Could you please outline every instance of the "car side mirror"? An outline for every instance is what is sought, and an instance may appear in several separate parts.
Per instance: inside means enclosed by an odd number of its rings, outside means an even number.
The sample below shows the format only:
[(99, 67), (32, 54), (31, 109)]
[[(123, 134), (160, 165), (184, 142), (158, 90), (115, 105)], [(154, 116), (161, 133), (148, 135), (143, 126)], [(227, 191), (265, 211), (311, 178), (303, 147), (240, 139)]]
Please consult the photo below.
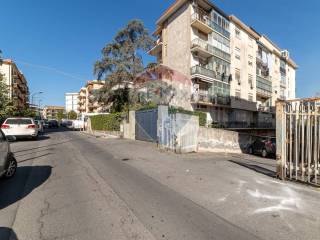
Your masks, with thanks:
[(16, 141), (16, 137), (14, 136), (6, 136), (6, 138), (8, 142), (12, 142)]

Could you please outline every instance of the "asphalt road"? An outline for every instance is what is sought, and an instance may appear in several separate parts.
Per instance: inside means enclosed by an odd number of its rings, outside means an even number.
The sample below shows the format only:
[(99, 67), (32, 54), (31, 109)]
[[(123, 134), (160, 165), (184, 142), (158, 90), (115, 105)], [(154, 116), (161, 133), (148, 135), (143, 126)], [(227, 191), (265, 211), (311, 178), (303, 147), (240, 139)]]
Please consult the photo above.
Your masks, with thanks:
[(14, 179), (0, 182), (0, 239), (31, 239), (130, 239), (170, 239), (174, 240), (187, 239), (240, 239), (249, 240), (257, 237), (225, 220), (219, 216), (194, 202), (128, 164), (128, 159), (119, 159), (111, 154), (98, 140), (77, 132), (60, 131), (49, 133), (38, 141), (15, 142), (12, 147), (20, 163), (18, 172)]

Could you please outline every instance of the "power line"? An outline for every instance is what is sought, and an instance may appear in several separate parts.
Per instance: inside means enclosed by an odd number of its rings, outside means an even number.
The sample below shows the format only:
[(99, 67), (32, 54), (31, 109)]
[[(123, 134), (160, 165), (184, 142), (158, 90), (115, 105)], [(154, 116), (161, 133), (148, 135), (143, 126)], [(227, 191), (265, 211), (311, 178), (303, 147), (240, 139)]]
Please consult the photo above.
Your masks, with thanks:
[(65, 76), (79, 80), (86, 81), (86, 79), (75, 75), (70, 73), (68, 73), (53, 67), (41, 65), (25, 62), (26, 61), (15, 60), (15, 62), (16, 62), (23, 65), (36, 68), (40, 68), (46, 70), (52, 71)]

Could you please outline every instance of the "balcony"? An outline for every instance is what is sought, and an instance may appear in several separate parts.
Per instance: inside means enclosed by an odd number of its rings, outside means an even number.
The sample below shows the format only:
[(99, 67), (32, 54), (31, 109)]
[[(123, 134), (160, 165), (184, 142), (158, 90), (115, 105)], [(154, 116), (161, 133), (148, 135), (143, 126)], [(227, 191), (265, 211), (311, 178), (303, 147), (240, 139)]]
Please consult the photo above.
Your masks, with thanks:
[(197, 12), (193, 14), (192, 13), (191, 20), (191, 26), (207, 34), (209, 34), (213, 32), (214, 31), (212, 27), (211, 28), (211, 23), (209, 15), (204, 14), (204, 13)]
[(191, 46), (192, 47), (191, 51), (193, 52), (197, 52), (202, 56), (208, 58), (212, 56), (215, 56), (220, 58), (226, 61), (230, 62), (231, 58), (230, 54), (227, 53), (209, 44), (205, 41), (199, 38), (197, 38), (193, 40)]
[(219, 74), (218, 74), (214, 71), (199, 65), (198, 65), (191, 67), (191, 74), (192, 78), (197, 78), (195, 77), (203, 78), (206, 80), (211, 82), (215, 80), (218, 80), (229, 84), (229, 81), (231, 77), (231, 75)]
[(162, 50), (163, 43), (162, 38), (159, 38), (156, 42), (155, 46), (151, 49), (148, 53), (153, 56), (158, 56), (158, 55)]
[(209, 22), (211, 23), (210, 25), (214, 30), (222, 35), (227, 38), (230, 39), (230, 34), (227, 30), (223, 29), (223, 28), (213, 21)]
[(210, 45), (205, 41), (199, 38), (195, 38), (191, 43), (191, 50), (192, 52), (196, 52), (201, 56), (207, 58), (213, 56), (212, 50), (212, 46)]
[(262, 77), (258, 75), (255, 77), (257, 77), (256, 81), (257, 95), (264, 97), (269, 98), (272, 96), (272, 82), (266, 78)]
[(212, 94), (205, 90), (200, 91), (200, 92), (196, 94), (192, 94), (191, 101), (194, 103), (208, 105), (228, 105), (232, 102), (231, 101), (229, 96), (219, 96)]

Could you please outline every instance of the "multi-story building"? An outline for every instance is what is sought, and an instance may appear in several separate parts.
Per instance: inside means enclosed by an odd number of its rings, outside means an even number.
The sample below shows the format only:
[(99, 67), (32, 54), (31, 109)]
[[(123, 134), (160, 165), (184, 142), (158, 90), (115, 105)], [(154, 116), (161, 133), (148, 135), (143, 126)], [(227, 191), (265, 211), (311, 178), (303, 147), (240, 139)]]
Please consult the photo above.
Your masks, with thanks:
[(104, 108), (103, 108), (102, 104), (97, 101), (94, 96), (94, 92), (100, 89), (105, 85), (105, 81), (93, 80), (91, 80), (86, 83), (85, 87), (82, 87), (79, 92), (78, 101), (78, 109), (79, 113), (97, 113), (102, 112)]
[(11, 60), (10, 59), (6, 59), (1, 61), (0, 62), (0, 74), (2, 74), (4, 78), (5, 82), (8, 86), (9, 93), (9, 97), (13, 102), (14, 106), (19, 109), (23, 109), (27, 107), (28, 106), (29, 98), (29, 91), (26, 79), (15, 63)]
[(58, 113), (62, 111), (64, 114), (65, 112), (65, 108), (61, 106), (45, 106), (43, 109), (43, 117), (46, 119), (58, 119)]
[(74, 112), (78, 113), (78, 107), (79, 93), (65, 93), (65, 109), (68, 114), (71, 111), (76, 111)]
[(194, 110), (207, 111), (209, 121), (229, 128), (245, 128), (249, 127), (259, 128), (272, 127), (274, 123), (274, 110), (275, 102), (279, 99), (289, 99), (295, 97), (295, 73), (297, 66), (290, 57), (287, 50), (282, 50), (266, 37), (245, 24), (235, 16), (229, 16), (208, 0), (176, 0), (157, 21), (157, 27), (154, 33), (158, 38), (154, 47), (149, 53), (157, 58), (158, 63), (162, 64), (185, 75), (192, 80), (191, 101)]

